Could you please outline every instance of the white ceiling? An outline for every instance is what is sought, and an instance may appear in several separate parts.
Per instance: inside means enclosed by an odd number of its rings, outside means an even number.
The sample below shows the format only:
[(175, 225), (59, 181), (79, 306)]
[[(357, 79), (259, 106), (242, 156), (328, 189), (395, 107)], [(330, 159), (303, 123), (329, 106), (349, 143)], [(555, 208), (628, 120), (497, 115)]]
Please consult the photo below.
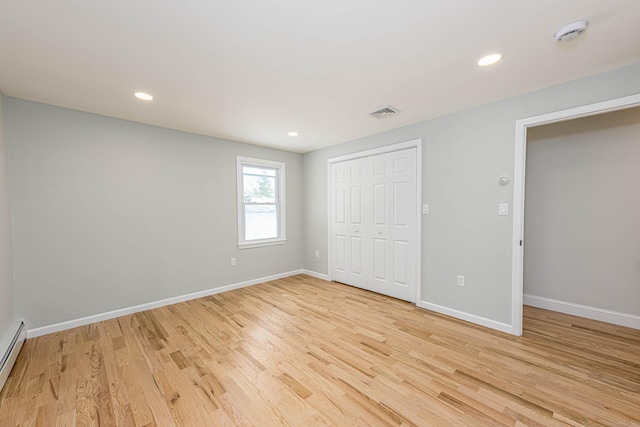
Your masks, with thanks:
[[(300, 152), (305, 152), (428, 119), (640, 61), (640, 0), (323, 0), (196, 0), (179, 2), (174, 0), (0, 0), (0, 90), (6, 95), (195, 133)], [(566, 44), (556, 43), (553, 34), (560, 26), (579, 19), (590, 20), (589, 30), (579, 38)], [(504, 52), (503, 62), (481, 69), (474, 64), (480, 56), (495, 51)], [(380, 121), (367, 115), (388, 104), (402, 110), (400, 115)], [(132, 97), (133, 91), (146, 91), (156, 98), (147, 104)], [(301, 133), (295, 139), (286, 135), (291, 129)]]

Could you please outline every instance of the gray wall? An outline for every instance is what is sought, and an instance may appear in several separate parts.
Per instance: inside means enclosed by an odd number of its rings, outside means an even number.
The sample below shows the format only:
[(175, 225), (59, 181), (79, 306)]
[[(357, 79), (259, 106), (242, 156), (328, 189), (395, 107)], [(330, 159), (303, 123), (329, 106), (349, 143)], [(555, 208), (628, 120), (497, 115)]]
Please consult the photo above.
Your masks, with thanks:
[[(503, 174), (513, 176), (515, 120), (640, 92), (640, 63), (627, 67), (314, 152), (300, 155), (138, 124), (5, 97), (5, 115), (10, 172), (13, 237), (15, 317), (25, 317), (31, 328), (288, 271), (305, 268), (327, 275), (327, 190), (326, 161), (331, 157), (422, 137), (422, 202), (431, 204), (431, 214), (422, 218), (422, 300), (506, 324), (511, 320), (511, 250), (513, 218), (497, 216), (498, 203), (508, 202), (512, 212), (513, 186), (499, 187), (496, 179)], [(238, 251), (236, 245), (235, 164), (236, 154), (287, 162), (287, 245)], [(456, 287), (456, 274), (466, 275), (466, 288)], [(238, 257), (238, 267), (229, 267), (229, 258)]]
[[(511, 324), (511, 255), (513, 216), (497, 216), (499, 203), (509, 203), (510, 215), (513, 209), (513, 186), (501, 187), (496, 182), (503, 173), (513, 178), (514, 160), (515, 120), (633, 94), (640, 93), (640, 63), (630, 66), (447, 116), (305, 154), (303, 158), (304, 182), (305, 268), (327, 275), (327, 190), (326, 161), (331, 157), (418, 138), (423, 139), (422, 176), (422, 203), (430, 203), (431, 214), (422, 218), (421, 294), (424, 301), (503, 323)], [(466, 276), (466, 288), (455, 286), (458, 273)], [(314, 250), (320, 250), (321, 258), (314, 258)]]
[(527, 147), (525, 234), (526, 238), (524, 288), (525, 294), (640, 316), (640, 108), (628, 110), (534, 128), (529, 131)]
[(5, 125), (3, 103), (4, 96), (0, 92), (0, 342), (6, 334), (14, 319), (14, 304), (12, 278), (11, 251), (11, 232), (9, 197), (9, 189), (7, 167), (7, 157), (5, 133)]
[[(5, 102), (7, 141), (9, 148), (16, 315), (27, 320), (29, 328), (33, 328), (302, 268), (302, 186), (301, 155), (150, 126), (6, 97)], [(287, 226), (288, 241), (285, 245), (238, 250), (236, 224), (236, 155), (286, 162)], [(230, 267), (230, 257), (237, 257), (237, 267)]]

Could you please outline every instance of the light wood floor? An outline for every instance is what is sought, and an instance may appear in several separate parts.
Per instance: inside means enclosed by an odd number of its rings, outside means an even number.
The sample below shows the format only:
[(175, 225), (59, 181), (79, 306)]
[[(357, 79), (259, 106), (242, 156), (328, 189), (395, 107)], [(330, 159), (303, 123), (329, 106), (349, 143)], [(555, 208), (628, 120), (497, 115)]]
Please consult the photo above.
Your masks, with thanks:
[(441, 316), (394, 299), (300, 275), (28, 340), (0, 397), (0, 426), (26, 425), (59, 426), (90, 425), (113, 426), (245, 426), (388, 425), (417, 426), (640, 426), (640, 331), (525, 307), (525, 335), (518, 338)]

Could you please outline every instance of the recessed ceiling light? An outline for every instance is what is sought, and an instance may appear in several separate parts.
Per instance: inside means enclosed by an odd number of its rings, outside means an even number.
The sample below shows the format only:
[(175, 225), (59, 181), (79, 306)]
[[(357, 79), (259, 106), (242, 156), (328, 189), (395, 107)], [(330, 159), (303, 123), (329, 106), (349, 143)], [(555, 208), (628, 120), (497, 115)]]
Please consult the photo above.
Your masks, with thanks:
[(288, 131), (288, 136), (293, 137), (295, 137), (299, 135), (299, 133), (295, 131), (290, 131), (289, 133)]
[(501, 53), (492, 53), (481, 58), (477, 61), (477, 65), (480, 66), (486, 66), (494, 64), (501, 60), (503, 56)]
[(142, 92), (135, 92), (134, 95), (137, 98), (141, 100), (148, 101), (149, 101), (153, 100), (153, 96), (149, 94)]

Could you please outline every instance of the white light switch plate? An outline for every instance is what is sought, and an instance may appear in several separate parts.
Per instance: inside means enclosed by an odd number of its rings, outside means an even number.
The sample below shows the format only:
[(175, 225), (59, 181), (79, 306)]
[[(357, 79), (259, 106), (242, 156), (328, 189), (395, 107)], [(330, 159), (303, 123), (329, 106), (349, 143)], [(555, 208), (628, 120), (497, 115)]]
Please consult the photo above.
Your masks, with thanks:
[(508, 204), (506, 203), (502, 203), (500, 204), (499, 205), (499, 215), (504, 216), (508, 215)]
[(429, 209), (430, 211), (429, 204), (423, 204), (422, 209), (422, 214), (425, 215), (429, 214)]

